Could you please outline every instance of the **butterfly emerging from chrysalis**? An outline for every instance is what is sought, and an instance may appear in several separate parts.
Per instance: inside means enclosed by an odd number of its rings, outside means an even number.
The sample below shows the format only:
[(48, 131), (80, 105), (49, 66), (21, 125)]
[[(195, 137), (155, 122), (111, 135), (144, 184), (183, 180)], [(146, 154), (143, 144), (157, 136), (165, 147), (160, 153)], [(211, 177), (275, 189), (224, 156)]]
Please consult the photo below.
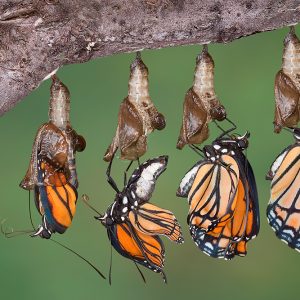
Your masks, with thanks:
[(120, 106), (118, 118), (118, 124), (115, 136), (114, 137), (104, 156), (105, 161), (111, 161), (117, 149), (119, 149), (121, 154), (120, 159), (135, 160), (144, 155), (147, 150), (147, 136), (156, 129), (161, 130), (165, 128), (166, 124), (164, 116), (158, 112), (149, 95), (148, 78), (148, 68), (141, 59), (141, 55), (138, 51), (136, 58), (132, 63), (130, 67), (130, 75), (128, 87), (128, 96), (123, 101)]
[(34, 190), (34, 199), (36, 207), (42, 218), (42, 224), (36, 229), (32, 220), (31, 213), (30, 196), (29, 199), (29, 207), (30, 219), (33, 230), (12, 231), (5, 231), (1, 222), (1, 231), (7, 238), (28, 233), (31, 233), (31, 237), (40, 237), (51, 241), (71, 252), (87, 263), (91, 267), (105, 280), (105, 277), (98, 268), (85, 258), (70, 248), (50, 237), (55, 232), (62, 234), (69, 228), (72, 222), (76, 209), (78, 181), (75, 162), (75, 153), (83, 151), (86, 145), (85, 139), (80, 135), (71, 127), (69, 114), (70, 112), (70, 94), (68, 88), (54, 75), (52, 76), (51, 95), (49, 106), (49, 122), (42, 125), (37, 132), (32, 151), (29, 167), (24, 178), (20, 183), (20, 187), (29, 191)]
[(120, 191), (115, 182), (111, 176), (111, 162), (107, 170), (107, 178), (109, 183), (116, 192), (115, 200), (108, 208), (105, 214), (94, 218), (101, 222), (105, 227), (112, 246), (120, 254), (136, 263), (148, 268), (153, 271), (162, 274), (164, 280), (166, 283), (166, 277), (163, 271), (165, 256), (165, 251), (163, 243), (159, 236), (164, 235), (176, 243), (183, 243), (183, 238), (180, 226), (173, 213), (167, 210), (150, 203), (149, 202), (155, 187), (156, 181), (161, 174), (166, 170), (168, 160), (168, 156), (162, 156), (148, 160), (136, 168), (127, 182), (126, 175), (124, 181), (124, 188)]
[(69, 115), (70, 109), (70, 94), (68, 88), (54, 75), (52, 79), (50, 104), (49, 113), (49, 122), (41, 126), (38, 130), (33, 146), (30, 164), (26, 174), (20, 185), (23, 189), (34, 191), (34, 198), (37, 209), (42, 217), (42, 223), (32, 236), (39, 236), (48, 240), (53, 232), (64, 233), (71, 223), (76, 210), (78, 180), (76, 171), (75, 160), (75, 153), (83, 151), (86, 144), (84, 138), (80, 135), (71, 127)]
[(204, 155), (204, 158), (199, 161), (189, 170), (181, 181), (180, 185), (177, 192), (177, 196), (182, 197), (187, 197), (189, 205), (189, 212), (187, 220), (192, 238), (201, 251), (210, 256), (217, 258), (231, 259), (236, 256), (245, 256), (247, 253), (247, 242), (256, 237), (259, 231), (259, 210), (257, 190), (254, 175), (250, 164), (243, 152), (248, 148), (249, 132), (242, 136), (230, 134), (228, 133), (236, 128), (223, 133), (210, 145), (203, 146), (203, 150), (199, 149), (200, 155)]

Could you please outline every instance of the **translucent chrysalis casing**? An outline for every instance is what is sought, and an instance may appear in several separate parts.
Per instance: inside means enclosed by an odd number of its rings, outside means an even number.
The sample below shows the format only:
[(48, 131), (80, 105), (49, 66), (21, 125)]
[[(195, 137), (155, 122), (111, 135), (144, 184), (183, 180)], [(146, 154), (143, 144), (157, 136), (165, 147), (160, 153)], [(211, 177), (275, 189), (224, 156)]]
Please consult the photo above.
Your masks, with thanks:
[(149, 95), (148, 78), (148, 69), (142, 60), (139, 53), (130, 66), (130, 75), (128, 87), (128, 96), (123, 101), (120, 106), (118, 117), (118, 124), (116, 132), (112, 142), (108, 148), (104, 156), (104, 161), (111, 161), (113, 155), (118, 148), (120, 149), (121, 159), (135, 160), (142, 156), (147, 151), (147, 137), (154, 129), (162, 130), (166, 125), (164, 116), (160, 113), (154, 105)]
[(300, 119), (300, 42), (294, 31), (294, 27), (291, 27), (290, 31), (284, 40), (284, 47), (281, 70), (276, 74), (275, 81), (275, 107), (274, 130), (277, 134), (281, 131), (282, 127), (296, 127)]
[(226, 117), (226, 112), (224, 107), (220, 102), (216, 95), (214, 88), (214, 62), (207, 49), (207, 46), (204, 46), (202, 52), (196, 57), (196, 65), (193, 86), (186, 92), (183, 108), (183, 116), (182, 125), (177, 144), (177, 149), (182, 149), (187, 144), (200, 144), (208, 138), (209, 134), (208, 123), (212, 120), (223, 121)]

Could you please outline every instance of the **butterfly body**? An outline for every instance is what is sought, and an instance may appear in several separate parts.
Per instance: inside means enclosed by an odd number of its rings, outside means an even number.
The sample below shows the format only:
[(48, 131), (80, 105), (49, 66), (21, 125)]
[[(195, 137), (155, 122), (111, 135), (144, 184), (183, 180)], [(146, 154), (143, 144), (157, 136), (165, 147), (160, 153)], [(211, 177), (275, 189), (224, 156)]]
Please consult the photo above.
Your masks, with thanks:
[(230, 259), (237, 255), (243, 256), (246, 255), (246, 243), (257, 235), (259, 230), (259, 219), (258, 198), (255, 181), (252, 169), (249, 163), (242, 152), (248, 145), (248, 135), (235, 137), (218, 139), (211, 144), (203, 148), (204, 159), (197, 163), (185, 176), (181, 182), (176, 196), (187, 197), (190, 208), (187, 220), (192, 238), (198, 247), (206, 254), (213, 257)]
[(180, 226), (172, 212), (158, 207), (149, 203), (151, 197), (154, 190), (157, 178), (165, 171), (168, 159), (168, 156), (162, 156), (147, 161), (138, 167), (133, 173), (122, 191), (117, 193), (114, 201), (107, 210), (104, 216), (97, 217), (106, 228), (112, 245), (121, 255), (158, 273), (162, 274), (165, 280), (165, 276), (163, 271), (165, 252), (164, 246), (159, 235), (165, 235), (170, 239), (178, 243), (182, 243), (183, 239)]

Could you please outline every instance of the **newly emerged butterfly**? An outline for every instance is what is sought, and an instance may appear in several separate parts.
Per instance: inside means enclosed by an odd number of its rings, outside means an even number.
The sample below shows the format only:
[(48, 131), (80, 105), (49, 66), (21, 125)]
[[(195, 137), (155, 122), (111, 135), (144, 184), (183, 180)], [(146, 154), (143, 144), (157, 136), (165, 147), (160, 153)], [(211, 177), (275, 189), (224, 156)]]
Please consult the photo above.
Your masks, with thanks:
[(189, 212), (187, 220), (190, 229), (190, 233), (196, 245), (207, 255), (218, 258), (232, 259), (235, 255), (244, 256), (247, 254), (246, 243), (257, 235), (259, 231), (259, 211), (257, 190), (255, 180), (251, 166), (243, 152), (248, 146), (248, 140), (249, 134), (247, 133), (243, 136), (231, 136), (218, 138), (210, 145), (203, 147), (204, 158), (198, 162), (184, 177), (181, 182), (177, 192), (177, 196), (182, 197), (187, 197), (189, 205)]
[(200, 144), (208, 138), (209, 132), (208, 124), (213, 120), (223, 121), (226, 117), (226, 112), (224, 107), (220, 102), (215, 93), (214, 86), (214, 62), (207, 50), (207, 46), (205, 45), (201, 53), (197, 56), (195, 73), (193, 86), (186, 92), (183, 108), (183, 120), (177, 144), (177, 149), (182, 149), (187, 144)]
[(123, 101), (120, 106), (118, 118), (118, 124), (115, 136), (112, 142), (108, 148), (104, 156), (104, 161), (111, 161), (116, 150), (120, 149), (121, 159), (135, 160), (142, 156), (147, 151), (147, 136), (155, 129), (160, 130), (164, 129), (166, 124), (164, 116), (156, 109), (149, 95), (148, 78), (148, 69), (142, 60), (139, 51), (136, 58), (132, 63), (130, 67), (130, 76), (128, 88), (128, 96)]
[(300, 42), (297, 36), (296, 36), (294, 27), (291, 27), (290, 31), (284, 41), (284, 49), (281, 70), (277, 74), (275, 80), (275, 108), (274, 131), (278, 134), (283, 127), (296, 127), (300, 119)]
[(271, 185), (271, 195), (267, 210), (267, 214), (268, 222), (275, 232), (276, 236), (292, 248), (300, 252), (300, 129), (296, 127), (293, 131), (295, 142), (283, 150), (274, 161), (266, 178), (272, 180)]
[(165, 281), (167, 280), (163, 271), (165, 256), (165, 251), (163, 243), (159, 236), (164, 235), (176, 243), (183, 243), (183, 239), (180, 226), (173, 213), (157, 206), (149, 203), (151, 197), (154, 190), (157, 178), (165, 171), (168, 160), (167, 155), (148, 160), (134, 171), (129, 180), (125, 185), (122, 191), (118, 189), (116, 184), (110, 176), (110, 171), (111, 163), (108, 169), (108, 181), (117, 193), (114, 201), (109, 207), (104, 216), (97, 217), (106, 228), (111, 244), (121, 255), (158, 273), (162, 274)]
[(49, 115), (49, 122), (41, 126), (37, 133), (33, 147), (30, 164), (26, 174), (20, 185), (23, 189), (34, 191), (36, 206), (42, 217), (42, 224), (33, 235), (49, 239), (54, 232), (63, 233), (70, 226), (76, 210), (77, 192), (78, 182), (75, 161), (75, 152), (85, 150), (85, 141), (83, 137), (77, 134), (75, 130), (71, 127), (69, 115), (70, 107), (70, 95), (66, 86), (54, 75), (52, 79), (50, 104)]

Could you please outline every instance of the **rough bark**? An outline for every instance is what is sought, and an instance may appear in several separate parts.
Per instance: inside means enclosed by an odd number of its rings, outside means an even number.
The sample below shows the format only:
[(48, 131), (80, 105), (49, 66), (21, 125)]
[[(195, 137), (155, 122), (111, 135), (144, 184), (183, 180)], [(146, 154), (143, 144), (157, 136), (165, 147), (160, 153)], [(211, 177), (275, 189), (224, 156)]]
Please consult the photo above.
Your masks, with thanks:
[(221, 1), (205, 0), (129, 0), (125, 1), (113, 0), (0, 0), (0, 116), (8, 111), (33, 90), (38, 87), (41, 82), (49, 73), (66, 64), (85, 62), (94, 58), (124, 52), (131, 52), (142, 49), (151, 49), (188, 44), (219, 43), (226, 43), (241, 37), (298, 23), (300, 19), (300, 0), (225, 0)]

